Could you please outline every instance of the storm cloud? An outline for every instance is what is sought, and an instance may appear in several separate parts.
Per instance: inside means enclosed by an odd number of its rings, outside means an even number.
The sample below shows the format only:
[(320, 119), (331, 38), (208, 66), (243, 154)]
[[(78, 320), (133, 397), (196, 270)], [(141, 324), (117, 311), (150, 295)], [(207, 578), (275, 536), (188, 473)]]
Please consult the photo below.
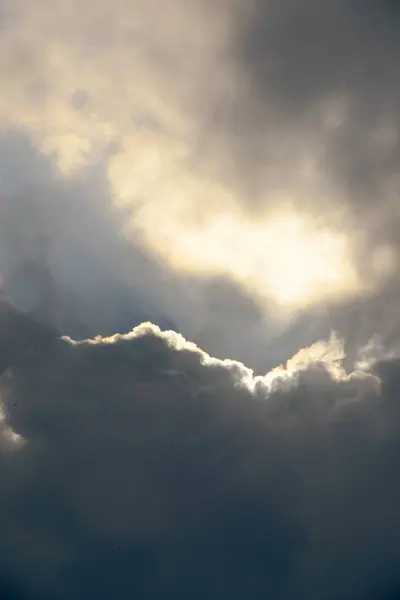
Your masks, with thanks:
[(397, 73), (399, 10), (395, 2), (290, 0), (224, 1), (170, 0), (167, 11), (157, 0), (108, 1), (40, 0), (32, 3), (0, 1), (0, 280), (3, 299), (0, 308), (0, 596), (12, 598), (214, 598), (290, 600), (384, 600), (400, 596), (400, 567), (397, 464), (400, 446), (399, 258), (399, 87)]
[(384, 598), (386, 591), (397, 589), (399, 560), (397, 507), (400, 490), (397, 479), (399, 362), (395, 358), (374, 363), (372, 371), (346, 374), (341, 367), (342, 348), (335, 338), (302, 351), (285, 367), (258, 378), (241, 363), (214, 359), (173, 332), (162, 332), (152, 324), (144, 324), (129, 334), (77, 342), (60, 337), (26, 356), (3, 378), (2, 394), (7, 426), (25, 442), (5, 444), (1, 451), (2, 571), (21, 583), (22, 591), (43, 597), (74, 598), (134, 595), (141, 597), (213, 597), (292, 598)]

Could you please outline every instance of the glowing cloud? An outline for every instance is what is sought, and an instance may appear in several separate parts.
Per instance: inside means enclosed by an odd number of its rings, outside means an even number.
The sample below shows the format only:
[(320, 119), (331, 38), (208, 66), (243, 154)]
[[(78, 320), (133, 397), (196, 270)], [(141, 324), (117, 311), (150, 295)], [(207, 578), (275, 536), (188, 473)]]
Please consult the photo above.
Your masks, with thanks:
[(220, 274), (229, 275), (258, 297), (275, 302), (282, 310), (298, 308), (320, 299), (354, 293), (362, 286), (351, 260), (351, 247), (344, 234), (317, 227), (292, 211), (287, 210), (264, 218), (258, 222), (249, 218), (237, 211), (233, 210), (228, 213), (223, 212), (207, 219), (204, 224), (187, 224), (167, 217), (159, 222), (152, 230), (148, 229), (150, 242), (177, 268), (211, 275)]

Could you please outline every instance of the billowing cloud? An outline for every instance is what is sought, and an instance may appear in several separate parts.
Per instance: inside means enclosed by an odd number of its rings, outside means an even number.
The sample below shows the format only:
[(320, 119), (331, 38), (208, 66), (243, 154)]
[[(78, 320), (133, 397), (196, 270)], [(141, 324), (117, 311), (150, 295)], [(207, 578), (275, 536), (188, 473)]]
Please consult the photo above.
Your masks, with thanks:
[(141, 597), (242, 597), (299, 598), (384, 598), (387, 590), (398, 589), (398, 497), (397, 466), (399, 413), (396, 401), (399, 372), (397, 359), (375, 363), (373, 371), (346, 373), (341, 366), (343, 351), (337, 338), (304, 350), (283, 367), (259, 378), (241, 363), (214, 359), (174, 332), (162, 332), (152, 324), (144, 324), (129, 334), (77, 342), (61, 337), (20, 361), (3, 380), (2, 393), (7, 425), (26, 443), (2, 448), (0, 505), (3, 519), (1, 542), (2, 570), (21, 584), (22, 590), (43, 597), (74, 598), (134, 595)]
[(0, 369), (11, 366), (1, 377), (0, 448), (0, 596), (39, 598), (133, 597), (376, 600), (399, 597), (399, 579), (397, 458), (399, 449), (398, 175), (399, 87), (397, 82), (398, 10), (394, 2), (337, 2), (328, 7), (313, 0), (224, 1), (170, 0), (168, 10), (153, 0), (113, 1), (41, 0), (31, 3), (3, 0), (0, 4), (0, 281), (3, 296), (24, 312), (34, 316), (34, 322), (2, 304), (0, 319)]

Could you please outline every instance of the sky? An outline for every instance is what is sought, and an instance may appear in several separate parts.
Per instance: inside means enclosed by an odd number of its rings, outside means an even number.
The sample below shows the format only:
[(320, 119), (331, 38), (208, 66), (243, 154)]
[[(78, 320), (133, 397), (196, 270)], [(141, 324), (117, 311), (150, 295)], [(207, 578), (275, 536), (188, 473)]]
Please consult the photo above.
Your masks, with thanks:
[(400, 89), (397, 73), (399, 7), (392, 0), (251, 0), (127, 0), (0, 0), (0, 312), (1, 416), (0, 422), (1, 534), (0, 594), (24, 598), (136, 597), (141, 598), (238, 598), (370, 600), (398, 597), (399, 589), (397, 447), (400, 441), (397, 400), (400, 371), (399, 180)]

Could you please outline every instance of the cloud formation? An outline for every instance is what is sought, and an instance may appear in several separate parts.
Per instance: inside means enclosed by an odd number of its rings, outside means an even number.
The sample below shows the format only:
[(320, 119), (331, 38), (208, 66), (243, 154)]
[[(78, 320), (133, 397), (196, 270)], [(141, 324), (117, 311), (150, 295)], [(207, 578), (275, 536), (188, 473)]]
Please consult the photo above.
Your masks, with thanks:
[[(382, 600), (399, 596), (398, 504), (397, 461), (399, 446), (398, 176), (399, 90), (397, 80), (398, 10), (394, 2), (337, 2), (328, 7), (313, 0), (226, 1), (172, 0), (166, 12), (153, 0), (112, 1), (42, 0), (29, 4), (4, 0), (1, 4), (0, 78), (4, 83), (0, 100), (0, 272), (3, 295), (37, 320), (83, 341), (44, 333), (27, 318), (0, 318), (0, 368), (11, 366), (1, 378), (0, 451), (0, 596), (59, 599), (96, 597), (189, 598)], [(124, 335), (132, 327), (149, 320), (183, 335), (147, 323)], [(344, 342), (328, 335), (333, 328)]]
[[(328, 304), (323, 330), (329, 329), (331, 319), (339, 330), (361, 298), (375, 296), (384, 312), (393, 311), (392, 298), (397, 292), (397, 87), (392, 56), (396, 55), (395, 8), (390, 4), (339, 2), (325, 11), (314, 1), (291, 2), (171, 2), (169, 15), (161, 15), (158, 2), (87, 2), (84, 11), (73, 2), (41, 0), (28, 8), (19, 2), (3, 2), (0, 77), (7, 81), (1, 101), (0, 123), (7, 136), (3, 139), (4, 153), (11, 154), (14, 170), (8, 168), (8, 178), (18, 182), (22, 166), (18, 151), (29, 161), (27, 187), (42, 176), (41, 192), (48, 199), (49, 176), (60, 214), (40, 224), (48, 235), (70, 240), (62, 260), (79, 298), (82, 331), (70, 331), (74, 335), (92, 335), (105, 316), (92, 318), (90, 303), (106, 296), (103, 286), (77, 283), (77, 263), (98, 282), (107, 280), (109, 290), (118, 270), (120, 285), (135, 289), (135, 305), (158, 304), (142, 317), (160, 321), (160, 311), (178, 329), (221, 357), (230, 353), (263, 371), (267, 367), (253, 357), (254, 333), (239, 351), (233, 348), (246, 331), (262, 330), (259, 353), (296, 318), (302, 318), (302, 309)], [(232, 289), (239, 306), (245, 296), (246, 311), (229, 318), (227, 310), (215, 312), (210, 320), (221, 323), (216, 337), (207, 331), (208, 314), (213, 311), (215, 287), (228, 303)], [(385, 317), (378, 317), (373, 300), (366, 308), (362, 344), (378, 331), (367, 324), (377, 320), (380, 328), (389, 329)], [(31, 151), (12, 139), (16, 125), (30, 139)], [(44, 213), (53, 213), (44, 200), (32, 202), (31, 194), (18, 189), (25, 196), (24, 207), (40, 204)], [(103, 303), (102, 313), (124, 302), (113, 291)], [(229, 334), (252, 311), (256, 316), (249, 327), (241, 326), (239, 336)], [(115, 328), (125, 330), (141, 320), (126, 317)], [(53, 220), (69, 224), (60, 237)], [(130, 240), (135, 250), (121, 250), (122, 238)], [(102, 333), (111, 333), (114, 328), (110, 323)]]
[(18, 580), (27, 593), (59, 598), (134, 594), (139, 597), (242, 597), (299, 598), (382, 598), (399, 584), (397, 452), (399, 415), (396, 399), (399, 376), (398, 359), (375, 363), (373, 371), (346, 374), (340, 365), (343, 352), (337, 339), (304, 350), (285, 367), (258, 378), (244, 364), (214, 359), (174, 332), (162, 332), (152, 324), (144, 324), (129, 334), (77, 342), (60, 338), (26, 358), (2, 381), (2, 396), (8, 425), (26, 441), (23, 446), (2, 448), (0, 501), (3, 520), (1, 541), (2, 571)]
[[(296, 42), (291, 35), (291, 3), (252, 3), (249, 9), (236, 2), (199, 3), (174, 1), (168, 18), (161, 18), (158, 3), (136, 0), (128, 3), (88, 2), (84, 14), (72, 3), (41, 1), (31, 8), (5, 3), (2, 74), (10, 81), (2, 101), (2, 126), (24, 125), (40, 151), (56, 153), (58, 168), (66, 174), (98, 159), (111, 144), (113, 151), (107, 162), (101, 161), (116, 204), (131, 208), (124, 221), (124, 232), (134, 236), (139, 228), (142, 242), (173, 268), (205, 277), (231, 277), (268, 313), (271, 303), (290, 303), (293, 310), (322, 297), (351, 296), (373, 288), (385, 269), (391, 272), (396, 258), (386, 239), (377, 238), (369, 249), (375, 255), (368, 266), (356, 259), (366, 247), (363, 233), (352, 212), (352, 195), (342, 189), (350, 181), (327, 156), (332, 139), (343, 127), (326, 132), (309, 93), (309, 109), (316, 117), (305, 122), (301, 115), (301, 85), (307, 86), (307, 76), (324, 86), (324, 79), (310, 63), (302, 79), (291, 58)], [(318, 32), (327, 19), (306, 1), (302, 13), (306, 28), (310, 19)], [(308, 50), (309, 36), (303, 35), (296, 57), (323, 54)], [(284, 96), (296, 98), (298, 76), (299, 100), (289, 114)], [(346, 5), (339, 4), (337, 29), (346, 19)], [(335, 79), (324, 94), (335, 105)], [(263, 64), (269, 61), (274, 65), (274, 74), (264, 77)], [(256, 41), (266, 37), (256, 27), (267, 29), (268, 48)], [(368, 235), (378, 222), (369, 215)], [(323, 77), (334, 77), (334, 70), (324, 69)], [(325, 252), (317, 253), (314, 247), (323, 243)], [(305, 261), (309, 271), (300, 269)], [(256, 205), (260, 214), (251, 212)], [(386, 181), (384, 169), (379, 174)]]
[[(39, 153), (33, 146), (27, 134), (22, 131), (11, 131), (0, 138), (0, 154), (1, 158), (0, 217), (1, 274), (3, 279), (3, 291), (13, 304), (25, 311), (36, 312), (41, 319), (68, 333), (84, 336), (96, 332), (111, 332), (118, 328), (118, 318), (126, 311), (126, 321), (132, 320), (138, 323), (146, 317), (145, 302), (147, 307), (147, 317), (157, 321), (157, 310), (147, 292), (146, 303), (139, 295), (146, 295), (146, 269), (157, 280), (157, 265), (139, 249), (133, 236), (128, 244), (121, 235), (123, 212), (112, 209), (108, 184), (101, 173), (101, 162), (68, 179), (60, 177), (54, 161)], [(137, 282), (135, 290), (128, 286), (133, 283), (133, 272)], [(129, 245), (129, 262), (126, 254)]]
[[(366, 273), (374, 261), (374, 247), (379, 242), (398, 248), (398, 182), (397, 167), (399, 159), (399, 89), (394, 58), (399, 52), (399, 43), (396, 28), (399, 16), (398, 8), (394, 2), (336, 2), (327, 8), (312, 0), (297, 3), (289, 1), (252, 2), (238, 45), (237, 56), (250, 83), (247, 92), (239, 101), (243, 106), (242, 136), (237, 146), (243, 158), (251, 148), (259, 148), (258, 158), (251, 152), (252, 162), (246, 166), (261, 184), (264, 165), (269, 166), (269, 157), (278, 155), (267, 138), (279, 139), (284, 159), (292, 166), (294, 161), (310, 160), (310, 174), (320, 182), (319, 195), (307, 198), (318, 212), (332, 209), (332, 202), (345, 218), (343, 226), (355, 240), (358, 259)], [(262, 195), (257, 208), (262, 208)]]
[(130, 226), (127, 233), (125, 226), (131, 215), (132, 209), (117, 205), (105, 173), (112, 149), (72, 173), (60, 173), (55, 156), (45, 155), (36, 148), (26, 128), (9, 131), (0, 138), (0, 281), (2, 294), (23, 311), (33, 312), (39, 321), (57, 327), (62, 333), (82, 338), (93, 335), (127, 331), (142, 321), (151, 320), (164, 328), (174, 327), (221, 357), (228, 355), (255, 363), (263, 372), (267, 367), (262, 360), (257, 362), (258, 351), (254, 347), (257, 339), (259, 348), (265, 347), (273, 329), (256, 304), (229, 278), (205, 278), (183, 275), (162, 262), (162, 258), (147, 247), (140, 229)]

